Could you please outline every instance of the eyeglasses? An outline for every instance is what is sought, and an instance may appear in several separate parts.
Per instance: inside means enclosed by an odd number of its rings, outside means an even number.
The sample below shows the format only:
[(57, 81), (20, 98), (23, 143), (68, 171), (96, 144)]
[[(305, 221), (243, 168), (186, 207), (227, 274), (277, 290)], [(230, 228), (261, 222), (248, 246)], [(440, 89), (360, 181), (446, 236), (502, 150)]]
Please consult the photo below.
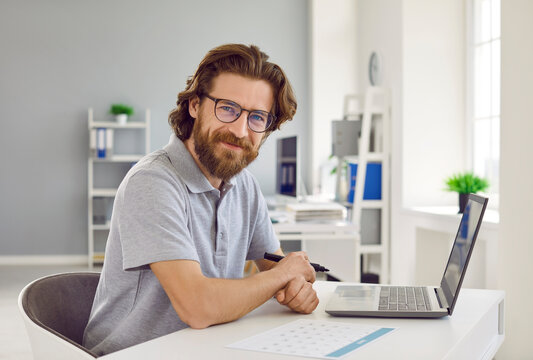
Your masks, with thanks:
[(266, 131), (274, 121), (277, 118), (272, 114), (266, 111), (258, 110), (248, 110), (243, 108), (238, 104), (229, 100), (215, 98), (209, 95), (205, 94), (206, 97), (215, 102), (215, 107), (214, 109), (215, 115), (220, 122), (229, 123), (236, 121), (240, 116), (243, 110), (248, 112), (247, 122), (249, 129), (257, 133), (262, 133)]

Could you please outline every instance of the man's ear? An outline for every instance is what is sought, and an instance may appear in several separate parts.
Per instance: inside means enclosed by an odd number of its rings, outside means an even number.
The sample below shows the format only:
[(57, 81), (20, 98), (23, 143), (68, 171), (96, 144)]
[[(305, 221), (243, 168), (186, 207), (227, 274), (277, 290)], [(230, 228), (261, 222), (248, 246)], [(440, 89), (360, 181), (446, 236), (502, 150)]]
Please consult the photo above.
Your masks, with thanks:
[(199, 108), (200, 104), (200, 100), (198, 96), (195, 96), (189, 100), (189, 113), (192, 118), (196, 119), (198, 116)]

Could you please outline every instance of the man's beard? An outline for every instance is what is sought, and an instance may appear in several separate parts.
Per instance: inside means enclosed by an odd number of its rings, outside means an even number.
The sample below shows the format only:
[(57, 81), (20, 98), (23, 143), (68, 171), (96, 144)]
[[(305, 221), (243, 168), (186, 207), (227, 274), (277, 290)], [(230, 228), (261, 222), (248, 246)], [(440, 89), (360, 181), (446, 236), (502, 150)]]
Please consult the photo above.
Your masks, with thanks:
[[(253, 144), (247, 139), (237, 137), (229, 131), (217, 131), (211, 134), (206, 131), (202, 131), (200, 119), (198, 118), (193, 128), (194, 149), (200, 162), (212, 176), (221, 179), (225, 182), (237, 174), (250, 164), (258, 155), (258, 150), (254, 149)], [(216, 149), (219, 142), (224, 142), (241, 147), (241, 151), (235, 151), (224, 148)]]

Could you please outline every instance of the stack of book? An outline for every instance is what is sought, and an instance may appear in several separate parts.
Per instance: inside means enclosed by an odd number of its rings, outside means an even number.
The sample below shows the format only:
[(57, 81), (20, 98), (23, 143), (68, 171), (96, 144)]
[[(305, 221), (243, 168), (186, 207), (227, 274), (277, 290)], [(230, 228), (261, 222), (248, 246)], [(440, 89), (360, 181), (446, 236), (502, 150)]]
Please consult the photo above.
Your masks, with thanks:
[(287, 211), (295, 221), (321, 221), (325, 220), (332, 221), (341, 221), (346, 219), (346, 208), (340, 204), (331, 202), (326, 203), (291, 203), (286, 206)]

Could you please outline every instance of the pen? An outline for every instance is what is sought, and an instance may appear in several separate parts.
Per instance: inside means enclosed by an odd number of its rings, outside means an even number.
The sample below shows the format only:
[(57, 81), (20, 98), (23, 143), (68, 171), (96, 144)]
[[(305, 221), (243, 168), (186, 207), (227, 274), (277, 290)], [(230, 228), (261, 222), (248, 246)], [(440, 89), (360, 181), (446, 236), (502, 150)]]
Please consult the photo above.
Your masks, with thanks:
[[(282, 256), (265, 252), (264, 255), (264, 259), (276, 262), (278, 262), (284, 258), (284, 256)], [(327, 272), (330, 270), (318, 264), (314, 263), (310, 263), (310, 265), (314, 268), (316, 272)]]

